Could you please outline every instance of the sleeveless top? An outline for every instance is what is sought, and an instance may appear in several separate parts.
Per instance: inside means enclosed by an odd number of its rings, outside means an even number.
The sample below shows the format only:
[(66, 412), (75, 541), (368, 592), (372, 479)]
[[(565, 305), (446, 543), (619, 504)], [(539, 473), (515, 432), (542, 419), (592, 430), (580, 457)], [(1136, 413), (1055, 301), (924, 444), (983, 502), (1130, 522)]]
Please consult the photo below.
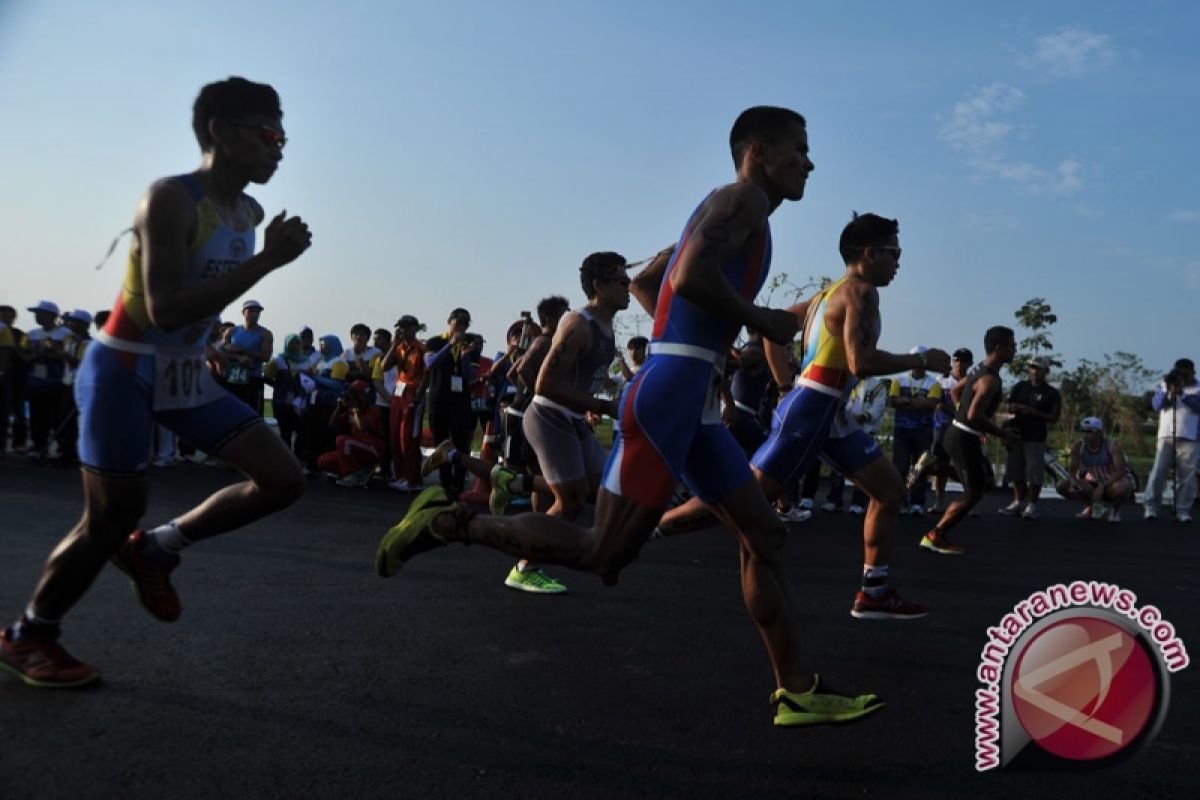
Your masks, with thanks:
[[(824, 321), (828, 301), (834, 291), (849, 280), (850, 276), (846, 275), (832, 283), (818, 294), (810, 303), (817, 303), (816, 311), (810, 315), (812, 331), (805, 331), (806, 340), (796, 384), (829, 395), (845, 399), (859, 380), (849, 370), (844, 340), (840, 334), (829, 330)], [(876, 337), (880, 332), (877, 327)]]
[(604, 331), (599, 324), (590, 310), (583, 308), (576, 312), (589, 322), (592, 339), (592, 344), (588, 352), (577, 359), (571, 381), (572, 385), (580, 391), (590, 394), (595, 394), (599, 388), (597, 384), (605, 378), (608, 368), (616, 357), (615, 336), (612, 330)]
[[(244, 325), (239, 325), (231, 332), (230, 339), (232, 344), (246, 351), (261, 352), (263, 340), (263, 329), (259, 326), (252, 330), (246, 329)], [(262, 377), (263, 364), (256, 364), (250, 369), (249, 374), (255, 377)]]
[[(105, 328), (97, 333), (96, 339), (106, 346), (128, 352), (148, 354), (163, 350), (203, 352), (210, 330), (220, 319), (216, 315), (192, 322), (175, 330), (167, 331), (153, 324), (147, 312), (140, 248), (131, 247), (122, 288)], [(190, 244), (182, 286), (193, 286), (210, 281), (235, 268), (253, 254), (255, 245), (255, 228), (264, 218), (263, 210), (253, 198), (243, 193), (239, 200), (239, 210), (250, 223), (245, 230), (237, 231), (223, 222), (213, 201), (206, 195), (192, 174), (169, 178), (185, 186), (190, 195), (196, 211), (196, 233)]]
[[(696, 207), (687, 222), (681, 237), (664, 273), (655, 310), (651, 342), (651, 352), (655, 343), (691, 346), (707, 350), (712, 356), (711, 360), (725, 356), (741, 328), (739, 324), (716, 315), (675, 294), (670, 279), (691, 236), (696, 217), (712, 193)], [(750, 300), (756, 296), (765, 282), (771, 259), (771, 237), (769, 223), (764, 222), (763, 229), (752, 236), (745, 247), (722, 265), (721, 271), (725, 278), (743, 298)]]
[[(969, 426), (968, 416), (974, 397), (976, 384), (981, 377), (988, 374), (993, 375), (1000, 381), (1000, 376), (998, 371), (981, 362), (969, 373), (960, 402), (955, 414), (954, 421), (955, 427), (978, 436), (980, 433)], [(989, 418), (994, 415), (1001, 401), (1002, 393), (1002, 381), (1001, 389), (996, 392), (990, 400), (984, 414)]]

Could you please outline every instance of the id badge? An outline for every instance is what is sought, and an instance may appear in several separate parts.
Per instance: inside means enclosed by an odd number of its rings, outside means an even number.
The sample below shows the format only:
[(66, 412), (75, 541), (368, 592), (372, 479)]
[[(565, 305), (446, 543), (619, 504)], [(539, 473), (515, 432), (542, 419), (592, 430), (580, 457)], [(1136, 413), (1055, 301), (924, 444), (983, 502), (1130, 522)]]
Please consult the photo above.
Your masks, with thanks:
[(407, 385), (405, 382), (397, 380), (397, 381), (393, 390), (393, 395), (397, 397), (402, 397), (404, 392)]
[(190, 351), (183, 353), (159, 352), (155, 354), (156, 368), (153, 407), (154, 411), (178, 410), (198, 407), (218, 399), (217, 387), (205, 363), (203, 351)]
[(48, 370), (46, 364), (34, 364), (32, 368), (32, 377), (37, 380), (48, 380)]
[(451, 392), (460, 393), (464, 391), (464, 382), (462, 376), (458, 375), (451, 376), (450, 388)]

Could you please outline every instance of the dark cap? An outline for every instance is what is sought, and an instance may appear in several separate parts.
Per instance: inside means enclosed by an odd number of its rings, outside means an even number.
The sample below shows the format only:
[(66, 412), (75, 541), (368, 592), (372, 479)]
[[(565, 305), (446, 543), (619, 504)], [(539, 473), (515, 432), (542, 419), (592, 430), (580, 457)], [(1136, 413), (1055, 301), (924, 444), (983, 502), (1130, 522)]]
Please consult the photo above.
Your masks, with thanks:
[(973, 363), (974, 360), (972, 351), (967, 348), (960, 348), (955, 350), (952, 356), (953, 359)]
[(395, 323), (397, 327), (402, 326), (408, 326), (416, 329), (420, 329), (421, 325), (418, 319), (412, 315), (403, 315)]

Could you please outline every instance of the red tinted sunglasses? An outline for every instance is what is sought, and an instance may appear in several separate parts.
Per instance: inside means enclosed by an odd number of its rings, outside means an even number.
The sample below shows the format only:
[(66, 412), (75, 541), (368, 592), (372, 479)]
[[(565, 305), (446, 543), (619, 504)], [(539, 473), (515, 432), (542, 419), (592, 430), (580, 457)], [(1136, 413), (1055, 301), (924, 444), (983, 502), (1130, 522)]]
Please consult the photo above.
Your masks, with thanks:
[(263, 123), (233, 122), (232, 124), (237, 127), (252, 129), (255, 133), (260, 142), (266, 146), (282, 149), (287, 145), (287, 137), (279, 131)]

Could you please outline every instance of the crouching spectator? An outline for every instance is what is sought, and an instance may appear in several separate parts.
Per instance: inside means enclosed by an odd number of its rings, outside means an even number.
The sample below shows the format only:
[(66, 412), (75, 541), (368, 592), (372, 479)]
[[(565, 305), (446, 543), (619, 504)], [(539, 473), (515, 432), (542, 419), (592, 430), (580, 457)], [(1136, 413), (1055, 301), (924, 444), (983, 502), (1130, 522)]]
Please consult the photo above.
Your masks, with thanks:
[(1120, 522), (1119, 508), (1122, 503), (1132, 501), (1136, 489), (1135, 480), (1119, 442), (1106, 438), (1101, 421), (1098, 417), (1087, 417), (1081, 421), (1082, 440), (1074, 444), (1070, 452), (1069, 470), (1070, 478), (1060, 481), (1055, 488), (1063, 498), (1085, 502), (1085, 508), (1075, 516), (1080, 518), (1107, 519), (1112, 523)]
[(329, 421), (329, 425), (335, 436), (335, 449), (320, 456), (317, 464), (323, 471), (335, 473), (339, 476), (338, 484), (342, 486), (366, 486), (375, 468), (382, 460), (385, 443), (382, 431), (382, 411), (374, 404), (370, 386), (366, 381), (356, 380), (349, 385), (344, 393), (337, 399), (335, 411)]

